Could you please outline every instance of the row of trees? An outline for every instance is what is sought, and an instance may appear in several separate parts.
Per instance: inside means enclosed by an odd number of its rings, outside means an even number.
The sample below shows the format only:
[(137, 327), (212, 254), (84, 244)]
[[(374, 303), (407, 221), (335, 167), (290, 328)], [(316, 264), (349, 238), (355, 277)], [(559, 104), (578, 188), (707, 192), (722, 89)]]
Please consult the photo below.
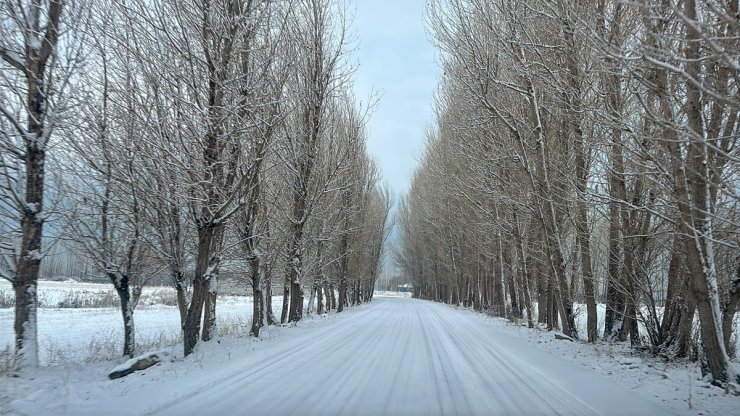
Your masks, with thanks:
[(1, 249), (0, 274), (13, 283), (16, 299), (16, 354), (20, 366), (36, 365), (36, 289), (40, 265), (53, 239), (84, 254), (99, 273), (108, 278), (120, 297), (125, 336), (123, 355), (135, 354), (134, 310), (143, 285), (153, 276), (167, 275), (177, 292), (186, 356), (200, 339), (207, 341), (215, 335), (219, 271), (226, 270), (246, 275), (255, 298), (251, 334), (258, 337), (262, 326), (278, 322), (272, 313), (272, 287), (282, 283), (285, 297), (280, 322), (295, 322), (303, 318), (305, 290), (310, 293), (307, 313), (321, 313), (370, 300), (386, 236), (390, 194), (379, 185), (379, 171), (365, 149), (368, 106), (360, 106), (353, 97), (347, 21), (343, 2), (331, 0), (192, 0), (175, 2), (70, 0), (1, 1), (0, 10), (0, 128)]
[[(617, 0), (579, 1), (440, 0), (429, 3), (428, 25), (439, 50), (444, 74), (436, 99), (436, 124), (429, 130), (426, 149), (410, 190), (398, 209), (401, 238), (396, 263), (415, 282), (415, 296), (491, 310), (497, 315), (527, 318), (530, 327), (537, 321), (578, 339), (615, 341), (629, 339), (633, 346), (644, 345), (667, 357), (691, 355), (701, 360), (703, 370), (720, 383), (738, 380), (729, 360), (735, 350), (733, 321), (740, 299), (740, 255), (738, 119), (739, 32), (737, 2), (646, 0), (627, 2)], [(586, 334), (580, 334), (576, 325), (577, 303), (585, 303)], [(597, 321), (597, 302), (606, 302), (606, 314), (601, 332)], [(698, 328), (698, 342), (692, 343), (693, 328)]]

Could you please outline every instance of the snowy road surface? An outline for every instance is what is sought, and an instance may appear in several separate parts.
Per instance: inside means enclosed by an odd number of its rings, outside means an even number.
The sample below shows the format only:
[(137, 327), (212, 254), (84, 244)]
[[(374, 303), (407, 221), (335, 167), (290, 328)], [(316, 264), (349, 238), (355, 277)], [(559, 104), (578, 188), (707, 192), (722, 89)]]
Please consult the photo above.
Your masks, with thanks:
[(287, 334), (283, 342), (241, 361), (238, 368), (230, 368), (231, 374), (201, 387), (170, 398), (149, 409), (150, 414), (173, 415), (200, 414), (299, 415), (492, 415), (496, 414), (629, 415), (657, 415), (669, 413), (635, 393), (619, 387), (594, 372), (581, 368), (501, 332), (483, 319), (476, 319), (468, 312), (455, 310), (444, 305), (410, 299), (377, 297), (371, 304), (294, 337)]

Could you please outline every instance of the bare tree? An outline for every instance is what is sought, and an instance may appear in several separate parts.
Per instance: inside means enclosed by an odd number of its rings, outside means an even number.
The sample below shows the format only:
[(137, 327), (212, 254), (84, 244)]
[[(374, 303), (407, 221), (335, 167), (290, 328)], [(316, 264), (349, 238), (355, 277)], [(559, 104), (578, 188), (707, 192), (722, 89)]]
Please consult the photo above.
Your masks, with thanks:
[(68, 94), (69, 84), (80, 64), (79, 47), (80, 26), (84, 21), (84, 2), (67, 2), (58, 0), (4, 1), (0, 4), (0, 74), (0, 107), (2, 135), (2, 206), (13, 213), (11, 218), (4, 218), (3, 222), (12, 223), (20, 219), (20, 231), (14, 239), (4, 242), (3, 249), (9, 257), (4, 262), (3, 277), (13, 282), (16, 299), (15, 315), (16, 355), (18, 366), (37, 366), (37, 283), (42, 257), (42, 237), (46, 217), (44, 192), (49, 145), (55, 132), (61, 124), (70, 105)]
[(116, 51), (110, 47), (116, 38), (104, 29), (118, 18), (111, 9), (101, 6), (93, 24), (98, 34), (92, 39), (88, 56), (101, 66), (91, 71), (85, 79), (90, 90), (80, 112), (79, 123), (66, 142), (71, 151), (66, 155), (68, 183), (65, 212), (69, 240), (90, 259), (92, 265), (110, 281), (119, 297), (124, 329), (123, 355), (133, 357), (136, 350), (134, 312), (146, 281), (158, 270), (152, 262), (151, 249), (145, 238), (146, 189), (141, 188), (146, 181), (142, 167), (141, 147), (139, 142), (140, 120), (136, 117), (138, 105), (145, 105), (148, 95), (138, 87), (139, 74), (133, 70), (131, 56), (126, 49)]
[[(596, 300), (606, 298), (605, 338), (610, 342), (627, 341), (642, 349), (644, 342), (666, 356), (695, 354), (718, 384), (736, 380), (727, 360), (736, 305), (737, 241), (737, 196), (732, 184), (737, 174), (736, 140), (738, 105), (733, 88), (737, 63), (729, 52), (739, 49), (732, 35), (736, 6), (714, 2), (641, 2), (599, 1), (596, 8), (582, 1), (533, 2), (442, 0), (430, 3), (428, 24), (440, 51), (444, 74), (436, 100), (437, 118), (428, 135), (427, 146), (409, 192), (398, 208), (401, 242), (395, 262), (415, 284), (415, 296), (453, 303), (461, 303), (517, 320), (526, 308), (530, 325), (534, 323), (535, 303), (539, 322), (577, 337), (574, 302), (586, 303), (588, 340), (596, 341)], [(699, 310), (701, 342), (695, 346), (691, 339), (694, 311)]]
[[(252, 37), (244, 40), (245, 46), (242, 51), (241, 66), (243, 99), (250, 102), (242, 105), (240, 117), (242, 123), (252, 127), (244, 134), (247, 145), (246, 164), (249, 176), (245, 183), (245, 189), (249, 191), (248, 204), (235, 217), (235, 226), (248, 264), (253, 296), (253, 310), (251, 334), (258, 338), (260, 328), (264, 325), (265, 311), (265, 297), (262, 279), (264, 268), (261, 264), (262, 250), (260, 241), (264, 238), (262, 226), (268, 220), (265, 209), (266, 204), (263, 192), (264, 172), (269, 166), (268, 151), (272, 150), (274, 139), (285, 120), (283, 91), (292, 65), (285, 57), (280, 57), (279, 51), (285, 44), (285, 25), (288, 21), (284, 14), (271, 13), (266, 8), (258, 18), (263, 24), (258, 32), (254, 31), (247, 34)], [(271, 291), (268, 284), (267, 296), (271, 297)], [(273, 26), (280, 28), (277, 32)], [(267, 315), (271, 317), (271, 309)], [(271, 302), (267, 305), (271, 308)]]
[[(290, 235), (287, 250), (285, 281), (290, 288), (290, 300), (287, 319), (293, 323), (302, 319), (304, 294), (302, 281), (304, 272), (303, 257), (305, 242), (304, 229), (321, 192), (316, 180), (317, 154), (325, 137), (327, 115), (326, 110), (332, 97), (342, 90), (347, 78), (343, 61), (346, 50), (346, 22), (342, 5), (331, 0), (306, 0), (296, 3), (293, 41), (297, 52), (299, 65), (295, 77), (297, 93), (296, 124), (289, 133), (289, 148), (286, 156), (291, 187)], [(285, 316), (280, 320), (285, 321)]]

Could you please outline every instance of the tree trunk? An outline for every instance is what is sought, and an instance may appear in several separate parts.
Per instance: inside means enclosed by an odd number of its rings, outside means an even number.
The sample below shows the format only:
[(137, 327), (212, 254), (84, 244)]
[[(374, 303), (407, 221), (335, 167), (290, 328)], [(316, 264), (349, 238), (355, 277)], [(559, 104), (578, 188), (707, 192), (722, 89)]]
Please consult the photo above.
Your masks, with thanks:
[[(340, 260), (340, 270), (339, 291), (337, 307), (337, 313), (343, 312), (345, 304), (347, 303), (347, 295), (348, 287), (347, 280), (349, 255), (348, 250), (349, 243), (348, 242), (349, 239), (348, 230), (342, 234), (340, 245), (340, 255), (342, 256)], [(348, 228), (345, 223), (345, 230)]]
[(313, 279), (315, 280), (312, 282), (309, 296), (309, 300), (308, 304), (306, 308), (306, 316), (310, 316), (313, 312), (313, 306), (316, 299), (316, 294), (318, 287), (318, 283), (317, 279)]
[(208, 292), (205, 301), (205, 305), (203, 321), (204, 324), (202, 336), (202, 341), (208, 341), (217, 336), (217, 318), (216, 311), (219, 271), (221, 245), (223, 240), (224, 225), (216, 226), (212, 242), (211, 253), (212, 259), (209, 266), (209, 271), (207, 271), (207, 286)]
[(575, 339), (578, 337), (574, 314), (572, 301), (566, 279), (566, 269), (556, 209), (552, 200), (554, 196), (549, 177), (549, 156), (546, 148), (547, 144), (540, 115), (539, 102), (537, 94), (531, 81), (528, 81), (528, 86), (531, 110), (535, 121), (535, 130), (537, 134), (536, 143), (540, 159), (537, 165), (537, 177), (539, 185), (539, 198), (544, 207), (542, 217), (548, 252), (548, 262), (552, 273), (552, 277), (555, 281), (553, 285), (556, 304), (560, 315), (563, 333)]
[[(609, 157), (611, 165), (609, 169), (609, 233), (606, 290), (606, 307), (604, 331), (604, 338), (609, 341), (616, 339), (623, 325), (625, 308), (624, 285), (621, 278), (621, 247), (620, 232), (622, 228), (621, 223), (621, 209), (622, 197), (619, 189), (622, 185), (620, 175), (624, 172), (622, 146), (622, 130), (621, 125), (624, 121), (623, 109), (625, 101), (622, 97), (622, 70), (621, 63), (607, 54), (606, 59), (606, 68), (602, 80), (606, 94), (606, 101), (607, 121), (611, 126), (609, 148), (610, 152)], [(613, 10), (609, 11), (608, 2), (602, 0), (597, 3), (598, 23), (597, 30), (601, 38), (616, 50), (621, 49), (624, 38), (621, 30), (622, 6), (619, 2), (615, 4)]]
[(297, 322), (302, 319), (304, 294), (302, 284), (299, 277), (299, 271), (296, 269), (301, 265), (291, 266), (290, 306), (289, 319), (290, 322)]
[(523, 295), (527, 316), (528, 327), (533, 329), (533, 307), (529, 287), (529, 271), (527, 267), (527, 260), (525, 256), (525, 249), (522, 234), (520, 229), (518, 216), (516, 207), (514, 207), (512, 220), (513, 224), (513, 233), (515, 237), (516, 243), (517, 256), (519, 260), (520, 274), (522, 283), (521, 288)]
[[(634, 243), (633, 239), (631, 221), (623, 221), (623, 227), (627, 227), (630, 238), (625, 238), (623, 243), (624, 247), (624, 269), (623, 280), (626, 284), (626, 302), (623, 325), (619, 337), (620, 340), (625, 340), (629, 337), (631, 346), (635, 346), (640, 344), (637, 321), (637, 314), (636, 305), (638, 301), (636, 290), (636, 277), (634, 274)], [(623, 213), (627, 211), (623, 208)]]
[(329, 291), (328, 298), (331, 299), (331, 308), (329, 309), (338, 309), (336, 293), (335, 292), (335, 288), (333, 283), (329, 283)]
[[(578, 236), (580, 249), (581, 267), (583, 274), (584, 294), (586, 299), (587, 313), (587, 330), (588, 342), (596, 342), (597, 338), (597, 311), (595, 295), (595, 289), (593, 273), (591, 268), (590, 241), (588, 234)], [(579, 221), (585, 221), (585, 209), (578, 216), (582, 216)]]
[[(688, 265), (691, 273), (691, 289), (694, 296), (701, 324), (701, 339), (709, 373), (717, 383), (740, 382), (738, 375), (734, 373), (725, 349), (719, 302), (719, 295), (713, 248), (713, 224), (710, 216), (713, 215), (713, 203), (707, 194), (709, 175), (707, 161), (707, 138), (705, 132), (702, 91), (693, 82), (687, 82), (686, 111), (688, 125), (693, 135), (688, 145), (685, 162), (682, 163), (682, 154), (678, 151), (676, 142), (671, 144), (674, 170), (675, 190), (681, 214), (681, 228), (683, 233), (690, 237), (686, 239)], [(701, 79), (702, 65), (700, 58), (701, 36), (695, 26), (687, 25), (687, 42), (685, 50), (687, 60), (686, 69), (687, 75), (693, 79)], [(692, 22), (697, 20), (695, 0), (687, 0), (684, 4), (685, 16)]]
[(312, 159), (305, 164), (301, 166), (300, 170), (303, 174), (297, 179), (296, 188), (293, 196), (292, 219), (292, 234), (289, 246), (287, 267), (286, 274), (286, 281), (289, 285), (290, 295), (288, 318), (289, 322), (297, 322), (302, 319), (304, 294), (302, 283), (303, 275), (303, 235), (307, 211), (307, 182), (310, 176), (313, 161)]
[(659, 334), (660, 348), (666, 356), (685, 356), (686, 352), (686, 346), (678, 347), (682, 350), (681, 354), (673, 353), (678, 336), (680, 324), (686, 313), (686, 296), (688, 291), (686, 285), (687, 277), (682, 271), (682, 253), (683, 243), (680, 239), (680, 235), (676, 234), (672, 246), (671, 259), (668, 266), (668, 279), (666, 297), (664, 307), (664, 311)]
[(264, 285), (265, 306), (264, 306), (267, 325), (274, 325), (277, 321), (275, 317), (273, 312), (272, 299), (272, 276), (269, 272), (265, 274)]
[(20, 367), (38, 367), (37, 322), (37, 284), (42, 256), (41, 252), (44, 217), (42, 212), (43, 204), (45, 165), (45, 153), (41, 139), (44, 132), (41, 122), (45, 116), (46, 99), (43, 68), (27, 78), (28, 86), (28, 135), (35, 138), (26, 143), (25, 166), (26, 172), (25, 185), (26, 189), (25, 202), (21, 214), (21, 226), (22, 238), (15, 279), (13, 283), (15, 291), (15, 341), (16, 361)]
[(731, 343), (731, 337), (733, 330), (733, 320), (740, 304), (740, 256), (736, 260), (737, 264), (736, 271), (735, 280), (731, 282), (727, 299), (723, 306), (722, 317), (722, 322), (724, 334), (724, 340), (725, 348), (731, 358), (734, 358), (735, 354), (735, 349)]
[(362, 299), (362, 294), (361, 290), (362, 286), (360, 281), (355, 282), (354, 297), (355, 300), (354, 305), (358, 305), (361, 303)]
[(732, 288), (730, 290), (730, 297), (725, 304), (722, 313), (722, 327), (724, 330), (725, 349), (730, 358), (735, 358), (735, 349), (732, 344), (731, 340), (732, 336), (732, 330), (733, 320), (737, 312), (738, 306), (740, 303), (740, 275), (732, 284)]
[(283, 284), (283, 298), (281, 314), (281, 318), (280, 320), (281, 324), (287, 323), (290, 300), (290, 274), (286, 274)]
[[(186, 356), (192, 353), (200, 334), (201, 324), (206, 299), (210, 297), (211, 287), (211, 281), (215, 267), (217, 267), (217, 256), (215, 242), (223, 234), (217, 229), (222, 226), (209, 225), (201, 227), (198, 231), (198, 248), (196, 262), (195, 276), (193, 282), (193, 293), (183, 329), (184, 355)], [(215, 303), (212, 302), (208, 305), (215, 308)]]
[(324, 298), (323, 294), (326, 287), (326, 285), (325, 280), (324, 282), (316, 287), (317, 303), (317, 315), (322, 315), (324, 312)]
[(345, 278), (340, 278), (340, 283), (339, 283), (337, 299), (336, 307), (337, 313), (341, 313), (348, 304), (347, 300), (348, 298), (348, 286)]
[(180, 325), (181, 329), (183, 328), (186, 320), (188, 306), (187, 297), (187, 289), (183, 273), (179, 271), (175, 272), (173, 277), (175, 282), (175, 286), (177, 301), (178, 309), (180, 316)]
[(582, 78), (580, 68), (577, 61), (578, 51), (574, 37), (574, 29), (567, 17), (568, 13), (564, 8), (562, 12), (563, 33), (567, 47), (566, 54), (570, 92), (566, 96), (569, 104), (568, 109), (570, 122), (575, 138), (574, 144), (575, 152), (575, 181), (578, 194), (575, 225), (577, 232), (577, 244), (580, 251), (581, 266), (587, 310), (587, 336), (589, 342), (595, 342), (597, 338), (597, 314), (590, 251), (590, 236), (587, 219), (587, 186), (588, 180), (587, 157), (585, 146), (586, 142), (581, 124), (581, 119), (583, 115), (583, 105), (581, 96), (580, 83)]
[[(45, 215), (43, 214), (45, 167), (45, 153), (53, 126), (48, 121), (48, 94), (46, 80), (52, 67), (48, 60), (55, 55), (59, 36), (59, 28), (64, 6), (63, 1), (49, 1), (44, 5), (37, 3), (28, 11), (21, 11), (23, 27), (17, 28), (23, 30), (25, 43), (25, 55), (17, 57), (24, 61), (19, 63), (4, 52), (0, 58), (7, 63), (3, 70), (10, 71), (14, 68), (20, 70), (25, 79), (27, 124), (25, 132), (19, 132), (25, 144), (24, 166), (25, 170), (25, 180), (19, 182), (20, 187), (25, 189), (25, 197), (22, 206), (17, 207), (20, 211), (21, 238), (20, 251), (13, 280), (13, 285), (15, 296), (15, 316), (14, 320), (15, 340), (15, 362), (19, 368), (38, 367), (37, 319), (37, 286), (42, 256), (42, 238)], [(43, 13), (45, 17), (38, 17)]]
[(250, 332), (252, 336), (259, 337), (259, 333), (264, 321), (264, 309), (261, 277), (260, 274), (260, 263), (259, 256), (253, 254), (249, 261), (251, 276), (251, 281), (253, 296), (253, 307), (251, 331)]
[(22, 223), (23, 233), (21, 255), (18, 264), (17, 274), (13, 283), (15, 295), (15, 320), (14, 324), (15, 334), (16, 362), (20, 368), (38, 366), (37, 323), (37, 284), (40, 266), (41, 232), (43, 220), (35, 214), (24, 213)]
[(205, 301), (203, 321), (202, 341), (208, 341), (217, 336), (217, 317), (216, 313), (217, 295), (217, 271), (209, 278), (208, 292)]
[(548, 292), (548, 277), (543, 273), (539, 262), (535, 262), (534, 268), (537, 281), (538, 307), (538, 324), (545, 324), (550, 330), (549, 318), (548, 320), (549, 312), (549, 305), (548, 301), (549, 297)]
[[(127, 356), (132, 359), (135, 354), (135, 344), (134, 309), (128, 285), (128, 277), (122, 277), (117, 285), (114, 281), (116, 291), (119, 297), (124, 328), (124, 335), (123, 356)], [(114, 280), (115, 276), (110, 278)]]
[[(509, 299), (511, 310), (509, 314), (515, 318), (522, 318), (522, 313), (521, 306), (518, 302), (517, 296), (516, 277), (511, 259), (511, 255), (509, 251), (509, 247), (502, 247), (500, 254), (500, 265), (503, 274), (507, 277), (505, 278), (508, 291)], [(502, 237), (501, 241), (503, 241)]]
[[(618, 180), (614, 158), (622, 153), (617, 148), (620, 144), (612, 143), (612, 160), (613, 166), (610, 175), (610, 195), (612, 199), (609, 204), (610, 217), (609, 238), (607, 297), (604, 333), (604, 338), (608, 340), (614, 340), (618, 338), (624, 324), (625, 302), (624, 285), (622, 283), (620, 262), (621, 258), (620, 232), (621, 226), (621, 208), (618, 201), (617, 185)], [(620, 134), (615, 128), (614, 135)]]

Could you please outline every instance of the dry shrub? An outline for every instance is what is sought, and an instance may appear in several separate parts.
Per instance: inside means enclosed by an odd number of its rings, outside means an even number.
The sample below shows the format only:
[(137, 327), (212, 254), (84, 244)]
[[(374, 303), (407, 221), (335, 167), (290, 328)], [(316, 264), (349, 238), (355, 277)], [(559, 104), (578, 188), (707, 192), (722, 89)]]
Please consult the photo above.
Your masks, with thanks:
[(4, 349), (0, 350), (0, 377), (9, 377), (15, 375), (16, 373), (15, 359), (13, 351), (9, 343)]
[(10, 308), (15, 306), (15, 297), (12, 291), (0, 290), (0, 308)]
[(163, 289), (155, 289), (149, 293), (143, 293), (140, 299), (139, 304), (143, 306), (165, 305), (166, 306), (177, 306), (177, 295), (174, 290), (162, 288)]
[(105, 292), (76, 291), (70, 290), (56, 306), (59, 308), (115, 308), (120, 306), (119, 298), (114, 290), (109, 290)]
[(219, 318), (218, 323), (218, 332), (219, 336), (225, 337), (230, 336), (237, 336), (244, 335), (249, 333), (249, 326), (252, 324), (240, 316), (227, 316), (229, 317)]

